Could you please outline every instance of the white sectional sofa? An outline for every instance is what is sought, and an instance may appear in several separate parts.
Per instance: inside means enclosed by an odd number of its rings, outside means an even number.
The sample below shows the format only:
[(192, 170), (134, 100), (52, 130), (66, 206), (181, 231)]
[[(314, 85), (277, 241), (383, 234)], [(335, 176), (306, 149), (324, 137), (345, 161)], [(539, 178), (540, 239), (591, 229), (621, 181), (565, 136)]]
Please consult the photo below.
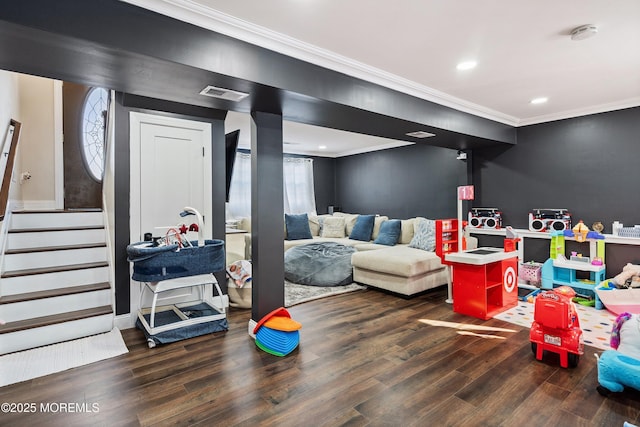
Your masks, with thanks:
[(354, 240), (349, 237), (358, 218), (357, 214), (336, 213), (332, 216), (344, 217), (345, 226), (342, 237), (334, 234), (330, 237), (324, 237), (321, 227), (324, 219), (331, 215), (308, 216), (309, 226), (312, 237), (308, 239), (284, 240), (284, 251), (293, 247), (314, 242), (335, 242), (354, 247), (358, 251), (352, 255), (353, 277), (355, 282), (382, 289), (407, 297), (446, 284), (449, 279), (449, 272), (435, 252), (415, 248), (409, 246), (414, 236), (414, 229), (418, 219), (414, 218), (401, 221), (401, 231), (398, 243), (392, 246), (377, 244), (373, 242), (378, 236), (382, 222), (390, 219), (385, 216), (376, 216), (371, 241)]

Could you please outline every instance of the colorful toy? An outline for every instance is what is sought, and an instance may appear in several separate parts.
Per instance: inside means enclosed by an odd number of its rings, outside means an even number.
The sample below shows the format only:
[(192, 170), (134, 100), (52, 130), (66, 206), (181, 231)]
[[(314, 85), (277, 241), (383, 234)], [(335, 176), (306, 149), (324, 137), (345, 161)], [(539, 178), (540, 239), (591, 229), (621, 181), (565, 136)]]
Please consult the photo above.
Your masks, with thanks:
[(542, 360), (544, 350), (560, 354), (560, 363), (563, 368), (576, 367), (584, 350), (583, 333), (580, 327), (578, 316), (574, 304), (571, 300), (575, 295), (575, 291), (569, 286), (561, 286), (552, 290), (542, 292), (536, 297), (534, 311), (534, 321), (531, 327), (530, 334), (531, 348), (537, 360)]
[(606, 350), (598, 359), (598, 383), (597, 390), (602, 396), (607, 396), (612, 392), (622, 392), (626, 386), (640, 390), (640, 316), (624, 312), (618, 316), (614, 324), (611, 334), (611, 347), (615, 350)]
[(640, 265), (636, 265), (629, 263), (623, 267), (623, 271), (610, 280), (619, 288), (640, 288)]
[(299, 330), (303, 326), (298, 322), (294, 321), (291, 317), (289, 313), (283, 306), (266, 315), (258, 322), (253, 331), (255, 335), (255, 342), (257, 347), (270, 354), (282, 357), (293, 351), (299, 345)]

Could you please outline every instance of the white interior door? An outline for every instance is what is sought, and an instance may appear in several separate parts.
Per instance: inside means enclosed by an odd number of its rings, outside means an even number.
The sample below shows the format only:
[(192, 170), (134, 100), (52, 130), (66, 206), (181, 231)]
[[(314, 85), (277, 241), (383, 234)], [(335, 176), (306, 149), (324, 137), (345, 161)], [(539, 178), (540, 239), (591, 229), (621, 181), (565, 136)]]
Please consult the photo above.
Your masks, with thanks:
[[(130, 116), (131, 184), (131, 242), (142, 241), (144, 233), (150, 232), (155, 236), (164, 236), (168, 227), (183, 224), (189, 225), (198, 222), (196, 216), (179, 217), (180, 212), (187, 206), (192, 207), (199, 211), (204, 217), (204, 238), (212, 238), (211, 215), (211, 124), (207, 123), (132, 112)], [(188, 296), (188, 289), (166, 293), (165, 299), (179, 300)], [(131, 295), (132, 313), (137, 313), (138, 295), (133, 286)], [(195, 233), (190, 237), (197, 238)]]

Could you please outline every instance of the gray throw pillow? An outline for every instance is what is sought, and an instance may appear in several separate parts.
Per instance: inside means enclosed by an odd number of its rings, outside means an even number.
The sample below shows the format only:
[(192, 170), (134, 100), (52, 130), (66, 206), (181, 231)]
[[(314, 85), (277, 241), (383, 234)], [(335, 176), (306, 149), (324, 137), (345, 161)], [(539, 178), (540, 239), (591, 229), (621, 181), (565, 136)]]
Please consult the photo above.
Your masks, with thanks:
[(414, 224), (415, 228), (415, 232), (414, 236), (409, 244), (410, 247), (432, 252), (435, 250), (435, 220), (431, 220), (423, 218), (417, 218)]

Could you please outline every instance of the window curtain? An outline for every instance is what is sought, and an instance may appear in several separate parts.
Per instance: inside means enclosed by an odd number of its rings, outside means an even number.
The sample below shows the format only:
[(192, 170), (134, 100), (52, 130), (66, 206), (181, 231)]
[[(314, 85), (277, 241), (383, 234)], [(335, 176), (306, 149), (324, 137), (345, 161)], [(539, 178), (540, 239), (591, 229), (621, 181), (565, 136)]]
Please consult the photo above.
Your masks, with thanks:
[(238, 152), (237, 151), (230, 186), (228, 210), (231, 217), (226, 219), (243, 218), (251, 218), (251, 159), (249, 154)]
[[(289, 214), (306, 213), (310, 215), (316, 215), (316, 210), (313, 173), (313, 159), (285, 157), (283, 161), (284, 212)], [(237, 153), (231, 182), (228, 209), (233, 218), (251, 217), (251, 162), (250, 155), (245, 153)]]
[(306, 213), (310, 215), (317, 215), (316, 209), (313, 174), (313, 159), (301, 158), (285, 157), (283, 173), (284, 175), (284, 212), (290, 214), (299, 214)]

